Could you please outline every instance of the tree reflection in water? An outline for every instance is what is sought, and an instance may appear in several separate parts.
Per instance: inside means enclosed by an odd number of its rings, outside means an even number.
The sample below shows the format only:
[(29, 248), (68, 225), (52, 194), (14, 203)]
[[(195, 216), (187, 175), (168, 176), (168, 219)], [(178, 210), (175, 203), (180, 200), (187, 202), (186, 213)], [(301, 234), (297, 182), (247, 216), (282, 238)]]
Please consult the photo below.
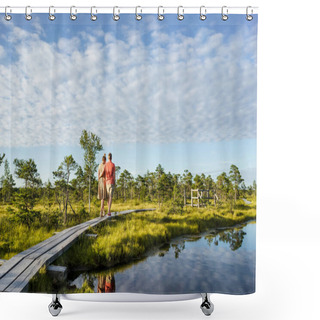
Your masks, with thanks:
[(179, 258), (179, 254), (185, 249), (185, 241), (181, 242), (183, 243), (173, 244), (171, 245), (174, 249), (175, 258), (177, 258), (175, 259)]
[[(209, 246), (213, 243), (216, 247), (221, 242), (229, 244), (230, 250), (235, 251), (241, 247), (246, 233), (240, 228), (235, 228), (231, 229), (221, 230), (216, 230), (211, 232), (204, 237), (206, 240)], [(161, 250), (158, 255), (161, 257), (165, 256), (169, 251), (170, 247), (174, 249), (174, 254), (176, 259), (179, 258), (180, 253), (185, 249), (185, 242), (192, 242), (200, 240), (203, 237), (199, 236), (193, 236), (187, 239), (181, 239), (178, 243), (167, 244), (159, 249)]]
[(243, 241), (246, 234), (242, 229), (238, 229), (234, 228), (235, 229), (230, 229), (221, 231), (216, 233), (212, 233), (206, 236), (205, 237), (205, 238), (210, 246), (212, 242), (217, 246), (219, 245), (219, 241), (221, 241), (227, 244), (229, 244), (230, 250), (234, 251), (238, 249), (242, 246)]

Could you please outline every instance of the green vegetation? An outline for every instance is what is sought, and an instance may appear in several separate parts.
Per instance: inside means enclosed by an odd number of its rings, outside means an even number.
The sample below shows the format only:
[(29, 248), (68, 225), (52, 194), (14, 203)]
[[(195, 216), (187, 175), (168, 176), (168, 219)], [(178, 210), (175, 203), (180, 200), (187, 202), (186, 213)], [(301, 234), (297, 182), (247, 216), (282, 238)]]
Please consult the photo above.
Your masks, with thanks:
[[(69, 216), (67, 224), (63, 224), (63, 213), (59, 210), (59, 206), (57, 204), (45, 205), (40, 203), (35, 206), (34, 210), (39, 213), (37, 217), (29, 226), (25, 223), (21, 223), (21, 219), (18, 214), (18, 210), (12, 205), (0, 205), (0, 259), (9, 259), (20, 252), (21, 252), (52, 236), (56, 232), (62, 231), (64, 229), (91, 219), (96, 218), (99, 214), (99, 204), (98, 200), (94, 199), (94, 209), (89, 216), (88, 209), (82, 202), (75, 204), (73, 208), (75, 213)], [(113, 210), (120, 211), (131, 209), (151, 208), (155, 205), (151, 203), (144, 204), (137, 201), (132, 201), (129, 203), (123, 203), (118, 200), (113, 205)]]
[[(128, 170), (116, 166), (116, 185), (112, 207), (113, 211), (144, 208), (158, 208), (155, 212), (135, 214), (114, 219), (104, 227), (96, 229), (99, 234), (98, 241), (91, 243), (84, 239), (72, 249), (83, 253), (83, 261), (67, 262), (74, 265), (78, 263), (85, 266), (112, 265), (138, 257), (154, 246), (167, 241), (176, 236), (189, 233), (194, 234), (211, 227), (232, 225), (255, 217), (255, 206), (256, 184), (254, 180), (252, 186), (245, 185), (237, 166), (231, 165), (229, 173), (223, 172), (214, 179), (211, 175), (193, 174), (186, 169), (182, 174), (167, 172), (159, 163), (154, 172), (148, 170), (145, 174), (134, 177)], [(97, 176), (96, 171), (98, 164), (97, 153), (103, 149), (98, 136), (83, 129), (79, 142), (83, 150), (83, 165), (76, 163), (72, 155), (66, 156), (56, 170), (52, 174), (53, 181), (42, 182), (37, 166), (33, 159), (14, 159), (14, 176), (10, 171), (10, 166), (5, 154), (0, 154), (0, 169), (5, 168), (0, 177), (0, 258), (6, 259), (48, 238), (57, 232), (98, 216), (100, 204), (97, 198)], [(203, 199), (204, 208), (193, 208), (185, 206), (191, 193), (191, 189), (207, 189), (209, 199)], [(243, 205), (241, 198), (249, 199), (253, 205)], [(15, 179), (22, 185), (18, 188)]]
[(243, 200), (238, 200), (231, 214), (228, 206), (200, 208), (201, 209), (188, 207), (179, 213), (175, 213), (170, 205), (165, 205), (160, 209), (154, 211), (138, 213), (133, 213), (126, 216), (119, 216), (113, 219), (105, 225), (99, 226), (89, 233), (95, 232), (99, 235), (95, 241), (90, 238), (83, 237), (54, 263), (58, 265), (65, 265), (72, 269), (92, 269), (102, 267), (110, 267), (118, 264), (125, 263), (131, 260), (140, 258), (150, 250), (165, 243), (178, 236), (190, 234), (198, 234), (211, 228), (226, 227), (230, 227), (249, 220), (255, 219), (256, 213), (255, 201), (248, 205), (244, 204)]
[(100, 141), (101, 140), (98, 136), (93, 133), (83, 130), (80, 139), (80, 143), (81, 147), (84, 151), (84, 166), (83, 175), (88, 182), (88, 188), (89, 198), (88, 196), (89, 204), (89, 214), (91, 211), (91, 183), (95, 180), (94, 176), (96, 172), (98, 165), (96, 162), (96, 158), (97, 152), (102, 150), (103, 148)]

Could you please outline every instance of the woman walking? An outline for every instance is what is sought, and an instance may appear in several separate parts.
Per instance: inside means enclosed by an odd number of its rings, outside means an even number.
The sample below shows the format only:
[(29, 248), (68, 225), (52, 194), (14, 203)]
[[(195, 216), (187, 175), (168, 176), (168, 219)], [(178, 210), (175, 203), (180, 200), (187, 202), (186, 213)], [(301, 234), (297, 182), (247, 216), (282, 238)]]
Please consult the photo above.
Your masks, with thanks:
[(104, 206), (104, 200), (105, 200), (107, 195), (106, 188), (106, 181), (104, 173), (104, 171), (106, 160), (106, 154), (104, 154), (102, 158), (102, 163), (99, 165), (98, 170), (98, 199), (101, 200), (100, 217), (102, 217), (105, 215)]

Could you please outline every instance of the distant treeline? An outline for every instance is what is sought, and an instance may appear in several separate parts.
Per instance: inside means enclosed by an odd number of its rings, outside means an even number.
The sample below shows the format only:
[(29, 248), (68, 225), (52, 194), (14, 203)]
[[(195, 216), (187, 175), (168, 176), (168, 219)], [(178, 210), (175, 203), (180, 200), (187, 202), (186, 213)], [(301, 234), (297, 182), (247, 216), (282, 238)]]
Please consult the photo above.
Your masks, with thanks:
[[(54, 183), (42, 181), (37, 169), (37, 165), (33, 159), (14, 159), (15, 169), (13, 175), (10, 171), (9, 163), (4, 154), (0, 155), (0, 167), (4, 164), (4, 173), (0, 180), (0, 202), (14, 207), (9, 209), (21, 223), (30, 225), (40, 213), (33, 209), (39, 203), (49, 210), (55, 205), (63, 217), (63, 223), (67, 222), (70, 211), (76, 214), (74, 206), (80, 203), (88, 203), (89, 213), (92, 199), (97, 197), (97, 153), (103, 149), (98, 136), (83, 129), (80, 139), (80, 144), (84, 152), (84, 167), (77, 164), (72, 155), (66, 156), (53, 175)], [(168, 172), (159, 164), (154, 172), (147, 171), (144, 175), (133, 176), (128, 170), (116, 166), (116, 186), (114, 199), (124, 201), (130, 199), (157, 202), (160, 207), (164, 202), (171, 201), (173, 206), (180, 210), (184, 206), (185, 197), (190, 197), (191, 189), (209, 189), (212, 197), (216, 195), (218, 199), (218, 204), (228, 202), (231, 210), (237, 199), (249, 195), (255, 195), (256, 189), (255, 180), (251, 186), (246, 186), (237, 166), (231, 165), (228, 173), (223, 172), (215, 179), (209, 175), (201, 174), (194, 175), (186, 169), (182, 175)], [(17, 188), (14, 177), (24, 181), (23, 187)], [(70, 179), (72, 173), (75, 178)], [(81, 211), (85, 212), (84, 205)]]

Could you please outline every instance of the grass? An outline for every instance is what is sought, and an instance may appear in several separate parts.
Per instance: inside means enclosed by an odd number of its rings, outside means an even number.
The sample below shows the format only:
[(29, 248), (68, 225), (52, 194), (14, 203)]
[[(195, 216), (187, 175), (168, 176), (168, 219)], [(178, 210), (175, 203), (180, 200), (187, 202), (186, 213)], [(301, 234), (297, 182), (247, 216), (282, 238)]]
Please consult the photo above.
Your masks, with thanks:
[(150, 250), (165, 243), (178, 236), (190, 234), (198, 234), (211, 228), (230, 227), (249, 220), (255, 219), (256, 215), (256, 206), (254, 201), (249, 205), (244, 204), (243, 200), (239, 200), (236, 205), (232, 214), (226, 207), (222, 206), (219, 208), (211, 207), (198, 209), (189, 207), (185, 208), (182, 213), (175, 213), (170, 206), (166, 205), (160, 210), (138, 213), (134, 213), (110, 219), (106, 224), (100, 225), (90, 232), (94, 232), (98, 234), (98, 238), (94, 240), (83, 237), (54, 263), (58, 265), (65, 265), (72, 269), (91, 269), (103, 267), (109, 267), (128, 262), (132, 260), (140, 258)]
[[(42, 222), (38, 222), (31, 226), (30, 228), (23, 224), (10, 220), (14, 214), (15, 210), (14, 206), (4, 205), (0, 205), (0, 258), (7, 260), (11, 258), (15, 255), (45, 240), (50, 237), (56, 232), (62, 231), (64, 229), (99, 216), (100, 206), (100, 202), (94, 199), (91, 208), (91, 214), (88, 213), (88, 206), (84, 206), (85, 214), (81, 216), (80, 213), (83, 209), (83, 204), (77, 204), (73, 205), (75, 212), (80, 214), (75, 215), (69, 210), (69, 221), (67, 225), (61, 225), (62, 218), (59, 214), (57, 205), (52, 206), (50, 210), (52, 215), (56, 214), (59, 215), (60, 220), (60, 224), (56, 227), (47, 222), (50, 216), (46, 207), (40, 204), (37, 205), (33, 208), (41, 213)], [(113, 211), (122, 211), (132, 209), (150, 208), (156, 206), (152, 203), (145, 203), (135, 200), (124, 202), (120, 201), (114, 201), (112, 208)]]
[[(231, 226), (255, 218), (255, 200), (247, 198), (253, 203), (247, 206), (243, 201), (239, 200), (232, 214), (226, 206), (202, 208), (196, 208), (186, 207), (180, 214), (169, 204), (164, 204), (161, 208), (151, 212), (134, 213), (109, 220), (106, 225), (100, 226), (88, 232), (99, 234), (98, 238), (94, 240), (84, 237), (68, 250), (69, 251), (57, 260), (57, 264), (63, 264), (72, 267), (94, 268), (102, 266), (108, 267), (142, 257), (146, 252), (154, 247), (170, 241), (174, 237), (187, 234), (197, 234), (210, 228)], [(99, 201), (93, 200), (90, 215), (86, 206), (84, 215), (69, 213), (70, 220), (67, 225), (50, 226), (46, 221), (48, 215), (47, 210), (44, 206), (38, 205), (34, 209), (41, 212), (42, 222), (36, 223), (29, 228), (25, 225), (10, 220), (13, 214), (9, 212), (15, 209), (5, 205), (0, 205), (0, 258), (9, 259), (18, 253), (23, 251), (50, 237), (56, 232), (93, 218), (99, 216)], [(141, 202), (137, 200), (130, 200), (126, 202), (114, 201), (111, 211), (122, 211), (131, 209), (152, 208), (158, 207), (156, 203), (148, 202)], [(83, 205), (79, 204), (73, 206), (77, 213), (83, 211)], [(50, 212), (54, 212), (59, 208), (52, 206)]]

